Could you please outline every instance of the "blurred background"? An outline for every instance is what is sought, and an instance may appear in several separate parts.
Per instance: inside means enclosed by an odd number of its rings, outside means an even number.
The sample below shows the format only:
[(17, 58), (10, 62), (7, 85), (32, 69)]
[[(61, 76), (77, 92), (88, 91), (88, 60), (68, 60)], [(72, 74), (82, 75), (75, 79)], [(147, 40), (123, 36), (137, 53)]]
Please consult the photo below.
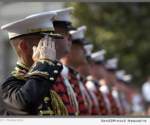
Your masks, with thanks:
[[(94, 49), (95, 51), (103, 48), (107, 50), (106, 58), (114, 57), (115, 56), (119, 58), (119, 69), (126, 69), (127, 73), (132, 74), (133, 79), (129, 86), (131, 86), (139, 90), (141, 89), (142, 85), (147, 79), (150, 73), (150, 3), (95, 3), (89, 2), (91, 3), (63, 2), (0, 2), (0, 25), (1, 25), (17, 20), (34, 13), (41, 12), (49, 10), (54, 10), (70, 6), (74, 7), (73, 18), (74, 25), (76, 26), (87, 25), (87, 32), (86, 36), (94, 45)], [(15, 65), (16, 61), (16, 57), (9, 43), (8, 37), (6, 32), (0, 30), (0, 82), (2, 82), (8, 75)]]

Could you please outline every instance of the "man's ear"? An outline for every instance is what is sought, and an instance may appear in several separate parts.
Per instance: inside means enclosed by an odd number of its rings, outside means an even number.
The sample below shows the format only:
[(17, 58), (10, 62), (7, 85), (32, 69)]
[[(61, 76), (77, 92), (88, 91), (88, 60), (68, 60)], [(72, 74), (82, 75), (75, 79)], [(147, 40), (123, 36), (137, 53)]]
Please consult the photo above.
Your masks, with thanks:
[(26, 43), (23, 39), (19, 44), (18, 47), (19, 49), (24, 51), (25, 52), (26, 52), (28, 48), (27, 43), (27, 41)]

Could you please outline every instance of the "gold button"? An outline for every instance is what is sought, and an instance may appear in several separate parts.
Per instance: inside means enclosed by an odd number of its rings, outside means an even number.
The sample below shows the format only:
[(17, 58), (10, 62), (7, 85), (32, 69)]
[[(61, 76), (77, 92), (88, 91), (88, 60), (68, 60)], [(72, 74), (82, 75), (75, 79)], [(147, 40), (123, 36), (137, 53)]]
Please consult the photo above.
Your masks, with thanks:
[(59, 72), (56, 70), (54, 70), (54, 73), (57, 74)]
[(50, 77), (50, 80), (53, 81), (55, 79), (52, 77)]
[(59, 63), (57, 63), (57, 66), (61, 66), (61, 64)]

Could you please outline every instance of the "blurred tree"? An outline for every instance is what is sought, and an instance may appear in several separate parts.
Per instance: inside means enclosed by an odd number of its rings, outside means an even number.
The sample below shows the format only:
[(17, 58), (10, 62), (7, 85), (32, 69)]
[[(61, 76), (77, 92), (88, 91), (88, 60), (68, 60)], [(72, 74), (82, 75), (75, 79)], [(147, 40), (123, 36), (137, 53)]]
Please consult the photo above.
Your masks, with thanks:
[(75, 9), (73, 15), (74, 20), (74, 24), (77, 26), (86, 25), (88, 29), (87, 34), (87, 36), (91, 42), (95, 45), (95, 50), (102, 49), (100, 48), (105, 48), (107, 51), (107, 58), (114, 56), (114, 55), (119, 57), (120, 59), (119, 64), (120, 68), (124, 69), (129, 73), (133, 74), (133, 83), (138, 86), (142, 84), (148, 75), (150, 75), (150, 56), (149, 58), (150, 50), (150, 3), (80, 3), (70, 2), (72, 3), (67, 3), (66, 7), (67, 6), (73, 6)]

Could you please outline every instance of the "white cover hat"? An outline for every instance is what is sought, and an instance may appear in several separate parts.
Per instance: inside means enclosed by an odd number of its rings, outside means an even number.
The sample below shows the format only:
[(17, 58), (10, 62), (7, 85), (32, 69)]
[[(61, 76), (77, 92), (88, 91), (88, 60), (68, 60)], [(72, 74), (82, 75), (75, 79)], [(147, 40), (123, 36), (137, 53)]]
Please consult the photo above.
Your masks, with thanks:
[(85, 49), (86, 56), (91, 56), (91, 55), (93, 48), (93, 44), (86, 44), (88, 45), (84, 45), (84, 49)]
[(85, 33), (87, 29), (86, 26), (82, 26), (78, 28), (76, 29), (78, 30), (71, 30), (69, 33), (71, 34), (72, 40), (78, 40), (86, 38), (85, 37)]
[(132, 75), (128, 74), (126, 75), (124, 75), (123, 80), (124, 82), (129, 83), (132, 79)]
[(100, 62), (98, 61), (103, 62), (105, 58), (104, 55), (106, 52), (104, 49), (101, 50), (94, 53), (92, 53), (91, 57), (93, 61)]
[(108, 60), (107, 59), (106, 65), (105, 65), (107, 69), (114, 70), (116, 70), (118, 66), (118, 58), (114, 57), (115, 58), (112, 58)]
[(52, 21), (56, 15), (56, 13), (54, 12), (46, 12), (48, 13), (44, 13), (34, 14), (22, 19), (16, 21), (2, 26), (1, 28), (2, 30), (6, 30), (8, 33), (9, 39), (11, 39), (19, 36), (22, 35), (33, 33), (40, 32), (45, 32), (54, 31), (53, 23)]
[(116, 75), (117, 79), (122, 81), (126, 83), (129, 83), (132, 79), (132, 75), (130, 74), (125, 74), (125, 70), (120, 70), (116, 72)]
[(66, 8), (53, 11), (51, 12), (56, 12), (57, 14), (56, 18), (55, 16), (55, 21), (62, 21), (67, 22), (71, 22), (71, 14), (73, 11), (73, 7), (68, 7), (70, 8)]
[(116, 73), (116, 78), (119, 80), (123, 80), (123, 78), (125, 74), (125, 70), (120, 70), (116, 71), (115, 75)]

